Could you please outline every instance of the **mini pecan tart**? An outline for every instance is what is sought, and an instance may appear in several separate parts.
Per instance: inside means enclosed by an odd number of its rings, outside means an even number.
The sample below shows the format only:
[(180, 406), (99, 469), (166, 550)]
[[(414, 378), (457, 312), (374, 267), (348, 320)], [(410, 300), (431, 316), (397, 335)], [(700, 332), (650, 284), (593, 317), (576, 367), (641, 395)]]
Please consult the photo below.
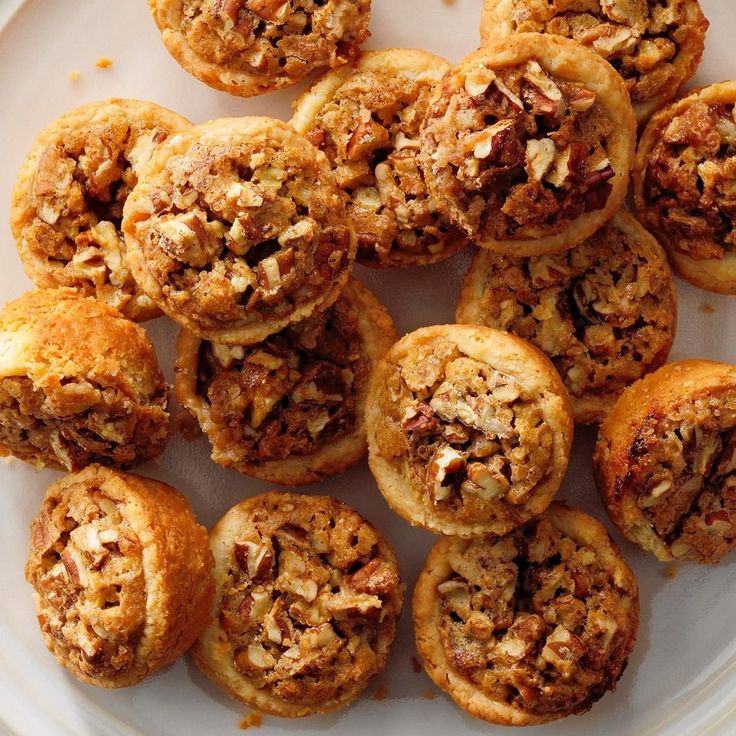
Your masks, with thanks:
[(463, 229), (476, 244), (513, 256), (540, 255), (570, 248), (588, 237), (617, 212), (626, 193), (634, 151), (636, 126), (627, 90), (621, 77), (599, 56), (575, 42), (558, 36), (531, 33), (519, 34), (469, 55), (436, 86), (421, 132), (421, 158), (429, 190), (442, 212)]
[(31, 547), (26, 569), (26, 578), (33, 587), (37, 613), (45, 644), (59, 662), (83, 682), (112, 689), (134, 685), (176, 659), (191, 646), (208, 620), (214, 595), (213, 562), (206, 530), (198, 525), (185, 498), (172, 487), (154, 480), (93, 465), (80, 472), (65, 477), (48, 488), (41, 509), (31, 524)]
[(446, 61), (427, 52), (407, 49), (365, 52), (355, 63), (327, 74), (298, 100), (291, 124), (328, 156), (347, 201), (347, 211), (358, 237), (358, 262), (371, 267), (406, 266), (434, 263), (448, 258), (468, 242), (464, 234), (442, 217), (428, 191), (419, 163), (419, 132), (433, 85), (439, 82), (449, 67)]
[(210, 534), (215, 560), (217, 592), (210, 624), (193, 647), (197, 664), (217, 685), (257, 710), (284, 717), (301, 717), (342, 707), (358, 697), (373, 676), (384, 668), (395, 633), (404, 593), (393, 550), (377, 531), (354, 510), (335, 499), (281, 492), (272, 492), (240, 502), (223, 517)]
[(637, 635), (639, 615), (638, 587), (635, 577), (603, 525), (583, 512), (555, 502), (546, 512), (506, 536), (472, 539), (444, 538), (434, 547), (418, 580), (413, 597), (413, 614), (417, 646), (429, 677), (452, 697), (456, 704), (474, 716), (501, 725), (523, 726), (541, 724), (586, 711), (608, 691), (614, 689), (626, 666)]
[(666, 365), (626, 390), (601, 426), (594, 458), (594, 465), (599, 491), (613, 521), (627, 538), (664, 561), (679, 559), (715, 564), (736, 545), (736, 367), (712, 361), (688, 360)]
[(337, 302), (331, 308), (250, 347), (221, 345), (201, 340), (184, 329), (179, 336), (176, 375), (177, 398), (198, 422), (212, 443), (212, 459), (217, 463), (269, 482), (292, 486), (316, 482), (326, 476), (340, 473), (362, 458), (366, 452), (365, 407), (368, 377), (373, 366), (383, 357), (398, 336), (386, 310), (367, 289), (351, 277)]
[(192, 126), (185, 118), (152, 103), (133, 100), (112, 99), (85, 105), (62, 116), (40, 134), (19, 173), (12, 200), (11, 226), (26, 273), (37, 286), (49, 288), (61, 286), (74, 287), (118, 309), (133, 320), (140, 321), (160, 316), (158, 308), (138, 287), (128, 266), (121, 226), (123, 207), (136, 182), (141, 169), (157, 146), (172, 135)]
[(11, 455), (40, 467), (47, 466), (78, 470), (93, 462), (120, 467), (128, 467), (155, 458), (163, 451), (169, 436), (168, 388), (160, 369), (153, 346), (144, 330), (113, 309), (72, 289), (63, 288), (31, 291), (4, 306), (0, 314), (0, 456)]
[(673, 264), (682, 277), (698, 287), (719, 293), (736, 294), (736, 82), (728, 81), (695, 91), (653, 116), (640, 139), (633, 176), (636, 208), (642, 221), (657, 235), (666, 248)]
[(224, 344), (250, 344), (258, 341), (333, 304), (348, 276), (356, 251), (355, 237), (346, 219), (343, 203), (326, 157), (285, 123), (267, 118), (222, 119), (198, 126), (172, 139), (157, 150), (126, 203), (123, 226), (134, 275), (146, 293), (169, 316), (194, 334)]
[(695, 74), (703, 54), (705, 37), (709, 25), (697, 0), (587, 0), (579, 3), (567, 0), (485, 0), (481, 24), (481, 41), (485, 45), (519, 32), (542, 32), (570, 38), (591, 49), (609, 62), (623, 78), (632, 100), (637, 120), (641, 123), (674, 98), (680, 86)]
[(317, 69), (338, 66), (349, 61), (359, 52), (361, 44), (369, 37), (371, 0), (149, 0), (150, 8), (167, 50), (184, 69), (211, 87), (236, 95), (247, 97), (294, 85)]
[(623, 210), (596, 233), (574, 249), (558, 254), (520, 260), (479, 249), (467, 273), (457, 310), (457, 322), (482, 324), (511, 332), (531, 342), (553, 361), (570, 395), (576, 423), (600, 423), (626, 386), (664, 364), (674, 341), (677, 322), (677, 296), (671, 271), (662, 247), (635, 219)]
[(422, 328), (402, 338), (379, 364), (370, 381), (367, 403), (369, 462), (376, 482), (392, 509), (413, 524), (438, 533), (468, 537), (487, 533), (504, 534), (545, 509), (559, 488), (567, 467), (573, 432), (572, 410), (569, 397), (552, 363), (539, 350), (518, 337), (483, 326), (449, 325)]

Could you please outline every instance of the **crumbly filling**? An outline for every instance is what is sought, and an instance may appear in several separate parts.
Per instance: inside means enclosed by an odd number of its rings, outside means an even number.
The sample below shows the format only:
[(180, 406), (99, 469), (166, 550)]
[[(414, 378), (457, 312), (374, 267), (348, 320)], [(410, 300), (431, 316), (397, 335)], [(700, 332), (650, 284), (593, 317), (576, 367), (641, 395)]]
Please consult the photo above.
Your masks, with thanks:
[(656, 210), (659, 226), (672, 241), (677, 250), (695, 259), (719, 259), (736, 249), (736, 108), (731, 104), (710, 106), (700, 101), (695, 101), (668, 124), (647, 158), (645, 174), (644, 195), (647, 206)]
[(75, 286), (94, 293), (104, 302), (122, 311), (135, 295), (140, 306), (153, 306), (149, 299), (140, 293), (127, 264), (124, 240), (121, 230), (122, 211), (127, 197), (137, 183), (137, 172), (156, 146), (168, 138), (171, 131), (161, 125), (153, 127), (129, 120), (122, 114), (104, 123), (91, 123), (81, 128), (67, 131), (63, 139), (45, 148), (40, 158), (32, 188), (32, 204), (36, 216), (23, 228), (22, 239), (32, 254), (45, 263), (55, 277), (68, 286)]
[(535, 520), (519, 531), (504, 537), (472, 540), (463, 550), (455, 549), (447, 557), (453, 573), (437, 587), (441, 605), (440, 633), (445, 654), (451, 665), (469, 678), (490, 698), (538, 715), (583, 711), (614, 686), (626, 662), (631, 634), (631, 591), (620, 589), (611, 573), (603, 567), (595, 550), (561, 533), (545, 520)]
[(669, 281), (663, 273), (664, 264), (653, 263), (647, 252), (613, 225), (608, 224), (592, 238), (572, 250), (555, 255), (520, 260), (491, 254), (486, 284), (480, 303), (480, 311), (486, 324), (513, 333), (533, 343), (551, 358), (573, 398), (616, 396), (627, 386), (642, 377), (667, 346), (672, 336), (673, 320)]
[(210, 420), (217, 426), (212, 439), (215, 454), (227, 457), (230, 462), (260, 463), (307, 455), (354, 430), (357, 422), (357, 397), (366, 383), (370, 368), (357, 321), (357, 310), (344, 297), (325, 313), (316, 315), (296, 326), (290, 327), (254, 346), (225, 346), (203, 341), (200, 353), (198, 392), (208, 400)]
[(515, 0), (512, 16), (517, 32), (544, 32), (571, 38), (590, 48), (608, 61), (623, 77), (634, 103), (647, 101), (677, 88), (682, 80), (674, 64), (689, 30), (687, 4), (679, 0), (576, 0), (548, 0), (541, 11), (530, 10), (528, 0)]
[(335, 211), (333, 199), (327, 196), (318, 163), (294, 150), (261, 141), (238, 143), (211, 143), (196, 140), (184, 154), (171, 156), (166, 165), (165, 182), (152, 196), (153, 217), (138, 226), (148, 270), (164, 288), (167, 300), (205, 329), (218, 329), (224, 325), (287, 317), (299, 306), (319, 299), (349, 267), (350, 234), (341, 210)]
[(38, 595), (38, 614), (43, 631), (54, 639), (55, 646), (62, 649), (72, 664), (90, 677), (112, 677), (130, 668), (136, 662), (136, 649), (143, 632), (146, 614), (146, 592), (140, 541), (124, 517), (124, 507), (107, 497), (101, 490), (78, 484), (69, 487), (61, 497), (48, 499), (32, 528), (32, 544), (40, 556), (40, 565), (29, 571), (31, 581)]
[(461, 512), (479, 518), (486, 517), (499, 503), (519, 506), (527, 503), (537, 487), (547, 479), (552, 465), (554, 434), (546, 422), (537, 398), (527, 396), (518, 381), (484, 363), (463, 354), (453, 343), (443, 342), (420, 350), (401, 361), (389, 379), (389, 391), (408, 443), (405, 467), (415, 487), (424, 489), (424, 502), (437, 512), (446, 513), (456, 519)]
[(262, 509), (253, 515), (254, 526), (232, 550), (221, 604), (220, 621), (234, 656), (234, 666), (255, 686), (289, 702), (316, 705), (338, 697), (375, 673), (381, 664), (377, 650), (379, 639), (392, 635), (401, 598), (401, 582), (394, 562), (382, 558), (377, 532), (356, 513), (347, 509), (295, 508), (291, 503)]
[(298, 79), (306, 76), (318, 67), (334, 67), (349, 61), (358, 51), (360, 46), (369, 35), (370, 0), (184, 0), (182, 30), (190, 47), (201, 57), (211, 63), (266, 78), (283, 77)]
[(440, 100), (431, 107), (427, 118), (423, 146), (440, 190), (461, 212), (471, 232), (495, 239), (506, 239), (559, 233), (582, 214), (604, 208), (612, 189), (611, 180), (616, 173), (608, 157), (607, 144), (615, 125), (594, 94), (582, 84), (563, 81), (548, 74), (536, 60), (532, 59), (523, 65), (494, 71), (481, 64), (466, 73), (445, 77)]
[(463, 237), (457, 230), (442, 220), (429, 193), (419, 165), (419, 129), (427, 108), (432, 86), (431, 80), (386, 74), (375, 71), (366, 71), (352, 75), (337, 91), (316, 117), (307, 136), (312, 143), (325, 152), (334, 167), (339, 185), (347, 195), (347, 211), (358, 235), (359, 259), (369, 264), (388, 265), (417, 256), (436, 257)]
[(29, 462), (58, 464), (70, 471), (77, 471), (94, 462), (124, 468), (157, 456), (161, 451), (168, 437), (167, 394), (163, 387), (144, 404), (132, 399), (116, 389), (99, 385), (89, 380), (63, 380), (52, 393), (46, 394), (25, 377), (7, 377), (0, 379), (0, 442), (15, 456)]
[(631, 472), (637, 492), (637, 503), (654, 530), (667, 543), (674, 557), (714, 563), (736, 546), (736, 393), (730, 391), (722, 395), (701, 398), (670, 410), (667, 416), (647, 422), (634, 440), (629, 454), (635, 465)]

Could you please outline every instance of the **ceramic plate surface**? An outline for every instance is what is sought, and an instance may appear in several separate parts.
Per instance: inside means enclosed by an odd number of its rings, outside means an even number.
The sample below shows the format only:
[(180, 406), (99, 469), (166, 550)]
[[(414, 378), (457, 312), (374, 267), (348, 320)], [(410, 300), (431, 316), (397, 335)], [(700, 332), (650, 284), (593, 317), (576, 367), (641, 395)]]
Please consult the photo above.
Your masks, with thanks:
[[(0, 0), (0, 192), (3, 258), (0, 273), (0, 301), (15, 297), (30, 287), (16, 255), (7, 223), (10, 195), (17, 170), (40, 129), (66, 111), (88, 101), (114, 96), (148, 99), (173, 109), (198, 122), (218, 117), (257, 114), (289, 119), (291, 102), (304, 86), (246, 101), (213, 91), (185, 73), (166, 53), (144, 0)], [(138, 688), (106, 692), (80, 684), (58, 666), (43, 645), (23, 571), (28, 544), (28, 527), (48, 483), (60, 476), (54, 471), (36, 472), (18, 461), (0, 465), (0, 732), (25, 736), (131, 736), (135, 735), (180, 736), (235, 734), (247, 708), (218, 692), (186, 657)], [(640, 579), (642, 605), (640, 638), (616, 693), (606, 696), (587, 714), (533, 730), (534, 736), (614, 734), (618, 736), (736, 734), (736, 552), (714, 569), (680, 564), (674, 572), (625, 542), (622, 549)], [(292, 722), (267, 717), (257, 734), (293, 733), (368, 736), (422, 732), (428, 736), (509, 732), (466, 716), (424, 676), (411, 668), (414, 649), (410, 612), (407, 604), (388, 667), (356, 704), (337, 714)], [(373, 0), (372, 36), (368, 47), (421, 47), (455, 61), (477, 46), (481, 0)], [(391, 310), (401, 333), (426, 325), (453, 322), (455, 298), (470, 254), (461, 254), (443, 266), (377, 273), (358, 267), (357, 275), (376, 291)], [(239, 499), (268, 489), (267, 485), (213, 465), (204, 439), (190, 445), (177, 437), (159, 462), (141, 468), (141, 472), (167, 481), (186, 493), (202, 523), (210, 526)], [(409, 591), (434, 540), (390, 512), (363, 462), (347, 474), (305, 491), (331, 494), (357, 507), (396, 547)], [(736, 362), (736, 300), (705, 293), (680, 282), (680, 333), (671, 358), (707, 357)], [(736, 21), (731, 0), (701, 0), (711, 24), (704, 61), (693, 86), (736, 77), (736, 62), (733, 55)], [(597, 498), (589, 467), (594, 433), (581, 429), (577, 434), (569, 475), (560, 495), (610, 524)], [(161, 362), (172, 381), (174, 325), (162, 318), (146, 325), (156, 344)], [(97, 69), (94, 62), (104, 55), (114, 60), (110, 69)], [(371, 697), (381, 684), (387, 691), (382, 700)], [(79, 69), (81, 78), (72, 83), (69, 73)]]

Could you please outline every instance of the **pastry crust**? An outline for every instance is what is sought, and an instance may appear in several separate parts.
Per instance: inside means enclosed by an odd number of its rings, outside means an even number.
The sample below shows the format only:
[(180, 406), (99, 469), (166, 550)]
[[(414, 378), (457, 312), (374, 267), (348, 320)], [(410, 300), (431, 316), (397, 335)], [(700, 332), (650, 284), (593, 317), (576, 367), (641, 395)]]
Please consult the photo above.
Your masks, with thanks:
[(328, 73), (297, 101), (291, 124), (328, 156), (346, 199), (346, 209), (358, 235), (358, 261), (366, 266), (379, 267), (422, 265), (445, 260), (469, 242), (464, 234), (440, 215), (429, 195), (419, 163), (419, 129), (426, 110), (433, 85), (439, 82), (450, 66), (446, 61), (428, 52), (411, 49), (387, 49), (365, 52), (352, 64)]
[(0, 456), (11, 455), (40, 467), (47, 466), (78, 470), (93, 462), (124, 468), (155, 458), (163, 451), (169, 436), (168, 387), (161, 372), (153, 346), (144, 330), (110, 307), (71, 288), (34, 290), (5, 305), (0, 314)]
[[(205, 342), (184, 330), (177, 343), (176, 392), (179, 401), (197, 421), (213, 445), (212, 459), (217, 463), (275, 484), (295, 486), (316, 482), (347, 469), (366, 454), (365, 406), (369, 373), (398, 338), (391, 317), (373, 294), (351, 277), (337, 302), (328, 310), (249, 348), (220, 346)], [(242, 400), (232, 400), (234, 389)]]
[(583, 424), (601, 422), (625, 387), (664, 364), (674, 341), (677, 322), (677, 296), (674, 281), (663, 248), (634, 218), (622, 210), (596, 233), (576, 248), (560, 254), (524, 259), (515, 259), (483, 250), (478, 251), (466, 275), (457, 310), (457, 322), (482, 324), (510, 332), (530, 341), (550, 357), (570, 394), (576, 423)]
[(336, 67), (349, 61), (358, 53), (362, 44), (369, 36), (370, 0), (247, 0), (149, 0), (150, 9), (168, 51), (184, 69), (211, 87), (237, 96), (248, 97), (291, 86), (321, 67)]
[(60, 663), (82, 682), (106, 688), (133, 686), (175, 660), (191, 646), (208, 620), (214, 595), (213, 562), (206, 530), (197, 523), (185, 497), (171, 486), (148, 478), (119, 472), (93, 464), (82, 471), (65, 477), (49, 486), (40, 511), (31, 524), (31, 547), (26, 569), (26, 578), (34, 588), (34, 599), (45, 644)]
[(727, 294), (736, 294), (736, 201), (733, 190), (736, 175), (736, 82), (729, 81), (696, 90), (653, 116), (643, 133), (638, 147), (633, 175), (635, 203), (640, 218), (664, 245), (676, 270), (686, 281), (706, 290)]
[(634, 152), (636, 125), (627, 90), (620, 76), (599, 56), (571, 40), (552, 35), (529, 33), (515, 35), (471, 54), (449, 72), (436, 88), (421, 131), (422, 163), (430, 192), (445, 215), (461, 227), (476, 244), (514, 257), (540, 255), (570, 248), (589, 237), (619, 210), (626, 192)]
[(566, 0), (484, 0), (481, 24), (481, 42), (485, 45), (519, 32), (544, 32), (571, 38), (596, 52), (610, 63), (623, 78), (631, 95), (637, 121), (642, 124), (657, 110), (672, 100), (680, 87), (694, 75), (702, 58), (706, 33), (709, 26), (697, 0), (667, 0), (663, 3), (654, 3), (643, 0), (593, 0), (574, 4)]
[(220, 520), (210, 535), (215, 558), (217, 590), (211, 622), (194, 646), (195, 662), (218, 686), (259, 711), (292, 718), (330, 711), (348, 704), (364, 690), (370, 679), (384, 668), (394, 636), (404, 592), (393, 551), (379, 533), (355, 511), (335, 499), (274, 491), (240, 502)]
[(413, 614), (417, 646), (429, 677), (468, 713), (496, 724), (514, 726), (536, 725), (586, 711), (609, 690), (613, 690), (625, 668), (637, 635), (639, 612), (637, 581), (604, 526), (584, 512), (554, 502), (544, 514), (526, 523), (525, 527), (501, 538), (488, 537), (471, 540), (444, 538), (434, 547), (419, 578), (413, 595)]
[(715, 361), (689, 360), (669, 364), (638, 382), (625, 391), (601, 427), (594, 457), (596, 479), (601, 496), (613, 521), (626, 537), (661, 560), (684, 559), (705, 563), (716, 563), (736, 545), (736, 367)]
[(120, 228), (123, 207), (128, 195), (135, 185), (141, 169), (157, 146), (172, 135), (192, 126), (185, 118), (150, 102), (115, 98), (87, 104), (63, 115), (40, 134), (19, 172), (12, 199), (11, 226), (21, 260), (28, 276), (39, 287), (51, 288), (62, 286), (77, 288), (119, 310), (136, 322), (160, 316), (161, 312), (136, 284), (127, 262), (125, 243)]
[(573, 432), (572, 411), (567, 393), (551, 362), (532, 345), (512, 335), (486, 327), (463, 325), (425, 327), (402, 338), (381, 362), (371, 378), (367, 404), (369, 464), (381, 492), (393, 510), (414, 525), (439, 533), (469, 537), (485, 534), (503, 534), (523, 524), (530, 517), (545, 510), (559, 488), (567, 468)]
[(175, 321), (198, 336), (226, 344), (252, 344), (333, 304), (346, 280), (356, 252), (356, 242), (327, 159), (285, 123), (267, 118), (220, 119), (195, 127), (165, 143), (152, 158), (125, 206), (123, 226), (133, 273), (148, 296)]

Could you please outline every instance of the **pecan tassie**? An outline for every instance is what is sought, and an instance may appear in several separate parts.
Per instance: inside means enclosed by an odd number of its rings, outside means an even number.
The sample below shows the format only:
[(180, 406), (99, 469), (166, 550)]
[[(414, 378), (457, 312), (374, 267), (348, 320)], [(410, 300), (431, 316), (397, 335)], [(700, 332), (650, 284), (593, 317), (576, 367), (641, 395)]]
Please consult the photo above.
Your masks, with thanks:
[(485, 0), (481, 24), (481, 39), (483, 44), (494, 43), (498, 38), (521, 32), (542, 32), (571, 38), (594, 51), (609, 62), (623, 78), (631, 96), (637, 120), (642, 123), (653, 113), (674, 98), (680, 86), (695, 74), (703, 53), (705, 37), (709, 24), (696, 0)]
[(321, 68), (336, 67), (349, 61), (359, 52), (361, 44), (369, 37), (371, 0), (149, 0), (149, 6), (167, 49), (183, 68), (211, 87), (236, 95), (247, 97), (290, 86)]
[(714, 564), (736, 546), (736, 367), (712, 361), (692, 360), (669, 364), (630, 387), (621, 397), (601, 427), (594, 459), (598, 488), (612, 519), (626, 537), (657, 556), (660, 560), (683, 559)]
[(551, 362), (530, 344), (514, 336), (485, 327), (448, 325), (420, 329), (399, 341), (379, 365), (370, 382), (367, 409), (369, 464), (379, 487), (392, 508), (411, 523), (439, 533), (472, 536), (485, 533), (504, 534), (546, 508), (560, 486), (567, 467), (573, 430), (570, 400)]
[(62, 116), (40, 134), (19, 173), (13, 194), (11, 226), (26, 273), (37, 286), (49, 288), (64, 286), (77, 288), (120, 310), (129, 318), (140, 321), (160, 316), (160, 310), (138, 287), (128, 265), (121, 223), (124, 203), (135, 185), (141, 169), (157, 146), (174, 134), (192, 126), (185, 118), (152, 103), (133, 100), (112, 99), (85, 105)]
[(736, 294), (736, 82), (724, 82), (694, 92), (654, 115), (641, 137), (634, 170), (635, 204), (642, 221), (657, 235), (666, 248), (674, 265), (682, 277), (699, 287), (721, 293)]
[(123, 226), (133, 272), (145, 292), (175, 321), (199, 336), (227, 344), (252, 344), (333, 304), (354, 260), (356, 245), (333, 174), (325, 157), (285, 123), (267, 118), (222, 119), (198, 126), (162, 144), (147, 166), (125, 206)]
[(551, 358), (570, 394), (576, 423), (600, 423), (625, 387), (664, 364), (674, 341), (677, 319), (677, 297), (674, 282), (664, 251), (654, 238), (623, 210), (580, 246), (563, 253), (518, 260), (480, 249), (466, 276), (457, 311), (457, 322), (483, 324), (513, 333), (531, 342)]
[(197, 420), (212, 443), (212, 460), (261, 479), (285, 485), (303, 485), (343, 471), (363, 457), (366, 450), (364, 413), (368, 378), (373, 365), (387, 352), (397, 337), (390, 315), (373, 295), (356, 280), (350, 279), (337, 302), (328, 310), (286, 329), (251, 347), (219, 345), (199, 339), (183, 330), (177, 346), (176, 389), (178, 400)]
[(72, 289), (62, 288), (29, 292), (5, 306), (0, 313), (0, 456), (11, 455), (35, 465), (78, 470), (93, 462), (126, 468), (157, 457), (164, 450), (169, 434), (168, 388), (158, 364), (154, 348), (144, 330), (117, 311)]
[(205, 674), (226, 691), (262, 712), (288, 717), (299, 717), (334, 710), (354, 700), (386, 663), (403, 601), (403, 589), (394, 552), (378, 532), (353, 509), (331, 498), (274, 491), (242, 502), (229, 511), (212, 530), (211, 542), (215, 557), (217, 592), (212, 621), (193, 648), (196, 661)]
[(208, 620), (214, 594), (213, 563), (206, 530), (198, 525), (185, 498), (169, 485), (146, 478), (93, 465), (78, 473), (69, 475), (49, 487), (40, 511), (31, 524), (31, 547), (25, 575), (34, 588), (37, 613), (45, 643), (57, 660), (80, 680), (96, 686), (114, 688), (135, 685), (179, 656), (190, 647)]
[(618, 210), (627, 189), (634, 147), (636, 126), (628, 94), (620, 77), (598, 55), (565, 38), (538, 34), (516, 34), (499, 45), (480, 49), (449, 71), (435, 90), (421, 133), (421, 159), (429, 189), (442, 212), (463, 229), (476, 244), (515, 256), (540, 255), (570, 248), (592, 234)]
[(419, 162), (419, 132), (433, 85), (439, 82), (449, 67), (446, 61), (426, 52), (408, 49), (365, 52), (354, 64), (328, 73), (297, 101), (291, 124), (327, 155), (335, 171), (338, 183), (345, 194), (347, 211), (358, 237), (358, 262), (371, 267), (405, 266), (434, 263), (448, 258), (468, 242), (464, 234), (442, 217), (428, 191)]
[(412, 601), (417, 645), (429, 676), (471, 715), (502, 725), (536, 725), (586, 711), (609, 690), (613, 690), (625, 668), (637, 635), (639, 607), (637, 581), (603, 525), (583, 512), (555, 503), (542, 515), (506, 536), (464, 540), (450, 537), (436, 544), (418, 581)]

